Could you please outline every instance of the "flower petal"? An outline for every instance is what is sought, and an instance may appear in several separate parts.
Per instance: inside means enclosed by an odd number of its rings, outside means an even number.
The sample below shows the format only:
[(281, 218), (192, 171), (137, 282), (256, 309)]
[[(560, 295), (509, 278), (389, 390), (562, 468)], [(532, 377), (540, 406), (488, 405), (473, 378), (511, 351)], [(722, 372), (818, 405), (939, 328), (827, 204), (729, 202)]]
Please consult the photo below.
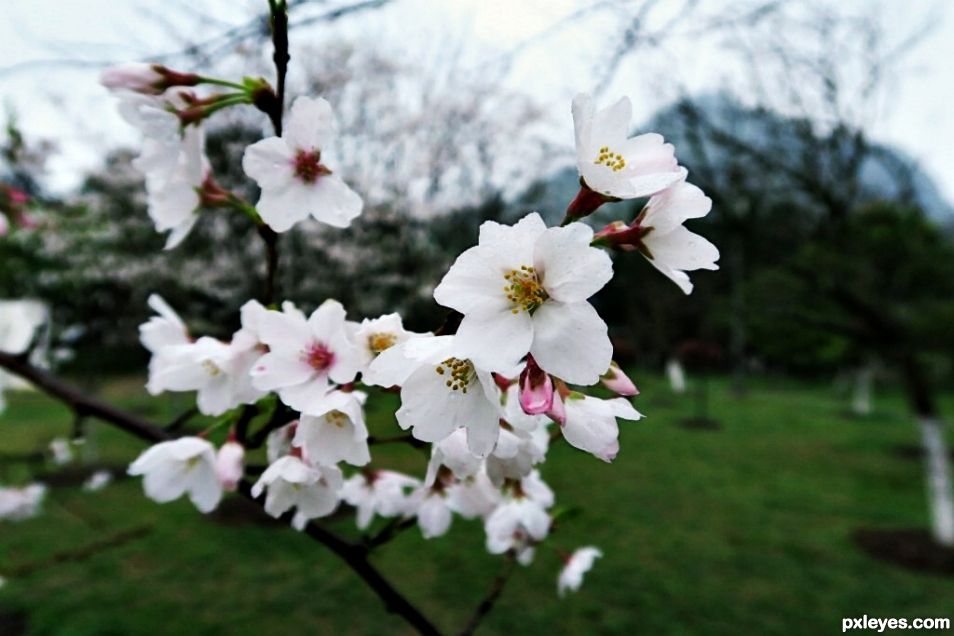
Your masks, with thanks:
[(607, 326), (588, 302), (566, 304), (548, 300), (533, 314), (534, 334), (531, 352), (539, 366), (544, 370), (572, 384), (587, 385), (595, 384), (610, 366), (612, 355), (612, 345), (609, 339)]
[(593, 230), (583, 223), (572, 223), (564, 227), (549, 228), (538, 240), (535, 247), (534, 265), (548, 294), (557, 301), (568, 303), (583, 301), (593, 295), (609, 282), (613, 274), (612, 261), (605, 251), (590, 246), (593, 236)]

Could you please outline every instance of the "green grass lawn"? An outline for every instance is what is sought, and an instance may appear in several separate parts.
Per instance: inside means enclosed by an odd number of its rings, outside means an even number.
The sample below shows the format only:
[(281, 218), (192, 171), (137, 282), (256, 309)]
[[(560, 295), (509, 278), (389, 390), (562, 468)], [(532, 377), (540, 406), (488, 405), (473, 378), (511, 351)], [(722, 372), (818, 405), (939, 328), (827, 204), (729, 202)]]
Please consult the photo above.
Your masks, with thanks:
[[(898, 395), (879, 396), (876, 415), (862, 420), (845, 415), (846, 400), (833, 396), (830, 387), (766, 381), (754, 386), (746, 397), (735, 397), (719, 381), (712, 384), (712, 414), (724, 425), (721, 431), (686, 430), (677, 423), (691, 412), (691, 399), (672, 397), (660, 379), (639, 375), (638, 409), (648, 416), (642, 422), (622, 423), (622, 448), (612, 466), (558, 442), (542, 470), (562, 506), (581, 507), (581, 514), (562, 522), (549, 543), (564, 549), (595, 543), (605, 551), (579, 593), (559, 601), (554, 590), (560, 558), (544, 547), (531, 567), (518, 569), (497, 608), (481, 628), (484, 634), (816, 634), (840, 632), (841, 617), (954, 617), (954, 579), (915, 573), (873, 560), (854, 546), (849, 536), (854, 528), (928, 527), (921, 464), (895, 454), (897, 445), (917, 443), (917, 433)], [(20, 523), (0, 522), (0, 575), (21, 571), (0, 590), (0, 617), (25, 612), (29, 634), (85, 635), (202, 634), (401, 634), (410, 632), (330, 552), (290, 529), (204, 517), (184, 501), (161, 506), (144, 498), (138, 481), (124, 479), (93, 495), (72, 484), (53, 487), (40, 517)], [(452, 633), (460, 628), (497, 573), (502, 559), (485, 554), (481, 525), (456, 519), (448, 536), (425, 542), (415, 529), (400, 536), (374, 558), (383, 571), (442, 628)], [(44, 448), (54, 436), (69, 434), (70, 413), (38, 394), (14, 394), (0, 421), (0, 483), (15, 483), (52, 468), (28, 464), (17, 457)], [(93, 424), (82, 461), (125, 465), (143, 445), (103, 425)], [(187, 396), (153, 400), (143, 395), (135, 381), (104, 386), (102, 395), (161, 421), (188, 406)], [(382, 463), (421, 475), (426, 461), (418, 450), (386, 447)], [(71, 560), (50, 561), (122, 532), (139, 529), (139, 538)], [(388, 427), (383, 410), (375, 410), (373, 433)], [(331, 522), (341, 533), (355, 534), (348, 518)]]

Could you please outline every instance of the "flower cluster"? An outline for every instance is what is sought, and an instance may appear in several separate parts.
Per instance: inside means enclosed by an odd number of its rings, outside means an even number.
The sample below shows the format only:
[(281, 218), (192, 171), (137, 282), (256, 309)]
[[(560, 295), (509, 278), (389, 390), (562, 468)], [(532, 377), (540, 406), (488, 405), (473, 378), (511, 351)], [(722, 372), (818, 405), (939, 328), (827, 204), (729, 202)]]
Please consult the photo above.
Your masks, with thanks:
[[(560, 226), (550, 226), (534, 211), (511, 224), (484, 222), (475, 246), (460, 254), (433, 292), (436, 301), (459, 316), (459, 328), (438, 333), (410, 333), (396, 313), (356, 322), (338, 301), (329, 298), (309, 314), (290, 302), (268, 307), (251, 300), (241, 308), (241, 326), (228, 341), (191, 334), (184, 321), (157, 295), (148, 300), (156, 315), (141, 327), (141, 342), (151, 352), (148, 391), (195, 391), (198, 410), (230, 428), (228, 439), (217, 449), (208, 432), (161, 443), (146, 450), (128, 469), (143, 478), (146, 495), (163, 503), (186, 495), (200, 511), (209, 512), (245, 479), (249, 424), (268, 448), (268, 461), (249, 490), (271, 516), (287, 518), (297, 529), (346, 505), (355, 508), (357, 529), (368, 530), (377, 517), (416, 524), (427, 540), (448, 533), (455, 516), (483, 523), (488, 553), (509, 553), (525, 565), (554, 528), (554, 495), (539, 471), (552, 444), (561, 440), (608, 463), (620, 452), (618, 421), (642, 418), (628, 399), (639, 392), (615, 361), (607, 326), (590, 300), (613, 278), (613, 262), (606, 248), (637, 249), (688, 293), (692, 288), (685, 270), (716, 267), (717, 249), (682, 226), (685, 220), (706, 215), (711, 204), (677, 163), (672, 146), (653, 133), (629, 138), (631, 107), (627, 98), (598, 113), (588, 96), (578, 96), (572, 105), (581, 188)], [(200, 205), (223, 203), (252, 213), (274, 232), (285, 232), (309, 216), (334, 227), (347, 227), (362, 211), (362, 199), (335, 173), (328, 154), (334, 137), (334, 118), (328, 101), (301, 97), (294, 102), (282, 133), (247, 147), (242, 166), (262, 191), (254, 207), (215, 185), (202, 152), (201, 121), (224, 104), (239, 103), (238, 97), (197, 97), (191, 89), (207, 79), (146, 64), (107, 72), (102, 82), (120, 95), (122, 113), (147, 136), (137, 165), (145, 173), (150, 212), (159, 230), (171, 230), (170, 247), (190, 231)], [(366, 402), (387, 391), (399, 393), (401, 403), (394, 416), (409, 443), (429, 450), (429, 461), (418, 477), (376, 466), (365, 411)], [(649, 200), (633, 223), (619, 221), (596, 233), (582, 219), (604, 203), (644, 197)], [(567, 557), (558, 585), (560, 593), (576, 588), (601, 551), (588, 546)], [(246, 78), (243, 103), (258, 103), (263, 86)], [(601, 394), (590, 389), (602, 381)]]

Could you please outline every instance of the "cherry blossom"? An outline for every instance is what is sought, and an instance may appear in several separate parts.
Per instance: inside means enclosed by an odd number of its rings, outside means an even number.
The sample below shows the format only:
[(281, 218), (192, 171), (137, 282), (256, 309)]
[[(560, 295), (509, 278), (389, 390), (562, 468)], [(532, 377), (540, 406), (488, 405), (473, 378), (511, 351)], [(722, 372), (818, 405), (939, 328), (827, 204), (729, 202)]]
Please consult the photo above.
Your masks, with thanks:
[(493, 448), (499, 433), (499, 391), (490, 373), (463, 356), (455, 336), (413, 338), (384, 352), (371, 365), (365, 381), (382, 386), (401, 386), (401, 406), (396, 415), (399, 425), (405, 429), (410, 428), (414, 437), (426, 442), (436, 442), (442, 440), (461, 427), (466, 427), (468, 446), (471, 452), (480, 457), (486, 456)]
[(152, 317), (145, 323), (139, 327), (140, 339), (144, 347), (153, 354), (157, 354), (164, 348), (176, 345), (189, 344), (191, 340), (186, 325), (179, 316), (163, 298), (155, 293), (148, 297), (148, 305), (157, 315)]
[(616, 456), (619, 450), (617, 418), (634, 421), (643, 418), (641, 416), (624, 397), (605, 400), (573, 392), (564, 399), (566, 418), (561, 427), (563, 436), (571, 445), (590, 453), (606, 462), (611, 462)]
[(294, 455), (286, 455), (273, 462), (260, 477), (251, 490), (252, 497), (258, 498), (267, 489), (267, 494), (264, 509), (270, 515), (277, 518), (292, 508), (296, 508), (298, 520), (296, 527), (302, 527), (304, 521), (328, 515), (334, 511), (338, 503), (338, 495), (343, 483), (341, 471), (336, 467), (332, 466), (309, 465), (301, 458)]
[(391, 347), (404, 342), (409, 338), (421, 334), (415, 334), (404, 329), (401, 316), (395, 312), (372, 319), (365, 319), (359, 324), (351, 323), (354, 334), (354, 340), (360, 353), (363, 370), (380, 354)]
[(217, 452), (215, 466), (217, 478), (225, 491), (233, 492), (237, 489), (238, 483), (244, 475), (244, 466), (245, 448), (232, 438), (222, 445)]
[(719, 258), (719, 251), (711, 242), (687, 229), (682, 225), (685, 220), (706, 216), (711, 209), (712, 202), (699, 188), (686, 182), (681, 181), (650, 199), (636, 223), (647, 232), (642, 238), (642, 252), (653, 266), (672, 280), (687, 294), (691, 293), (693, 286), (685, 272), (698, 269), (718, 270), (716, 262)]
[(485, 520), (486, 548), (491, 554), (500, 554), (512, 550), (516, 551), (521, 563), (527, 564), (533, 559), (533, 547), (535, 543), (543, 540), (549, 533), (551, 519), (547, 509), (553, 505), (554, 500), (552, 492), (534, 471), (527, 477), (509, 487), (509, 493), (502, 502)]
[(613, 352), (606, 325), (587, 300), (612, 278), (612, 263), (605, 251), (589, 246), (594, 232), (584, 224), (572, 223), (564, 227), (547, 228), (538, 213), (530, 213), (511, 227), (488, 221), (481, 225), (478, 244), (460, 255), (434, 291), (434, 297), (441, 304), (465, 315), (456, 334), (464, 355), (483, 368), (506, 375), (529, 352), (542, 370), (576, 384), (587, 385), (596, 383), (609, 366)]
[(367, 440), (369, 435), (365, 424), (362, 403), (366, 395), (359, 392), (346, 393), (341, 391), (333, 391), (325, 396), (319, 408), (300, 418), (292, 444), (302, 448), (305, 456), (311, 461), (325, 465), (333, 465), (341, 460), (356, 466), (363, 466), (371, 460)]
[(276, 232), (287, 231), (310, 214), (317, 220), (339, 228), (347, 227), (362, 211), (363, 203), (360, 197), (328, 167), (323, 156), (327, 151), (335, 133), (335, 121), (331, 106), (325, 99), (300, 97), (293, 103), (284, 132), (281, 137), (269, 137), (248, 147), (243, 158), (243, 167), (247, 175), (257, 182), (262, 191), (256, 207), (263, 220)]
[(197, 509), (204, 513), (210, 512), (218, 505), (223, 491), (215, 472), (215, 449), (209, 441), (196, 437), (183, 437), (176, 440), (158, 443), (145, 451), (129, 466), (128, 473), (134, 476), (144, 476), (143, 485), (146, 496), (160, 503), (166, 503), (187, 494)]
[(91, 475), (83, 484), (83, 490), (87, 492), (99, 492), (112, 482), (113, 478), (112, 473), (107, 470), (98, 470)]
[(261, 357), (251, 370), (254, 386), (263, 391), (277, 391), (284, 404), (305, 414), (322, 413), (323, 403), (333, 383), (344, 384), (353, 381), (360, 368), (360, 354), (346, 331), (345, 310), (339, 302), (328, 299), (306, 319), (302, 312), (289, 303), (284, 304), (283, 311), (269, 311), (260, 318), (259, 335), (262, 343), (269, 347), (269, 352)]
[(577, 591), (582, 584), (584, 574), (590, 570), (597, 558), (601, 558), (603, 554), (601, 550), (592, 546), (587, 546), (576, 550), (567, 560), (558, 578), (558, 593), (560, 597), (564, 597), (567, 591)]
[(41, 505), (45, 497), (47, 489), (43, 483), (33, 483), (21, 488), (13, 487), (0, 487), (0, 520), (8, 520), (19, 521), (34, 517), (39, 514)]
[(419, 480), (403, 474), (388, 470), (373, 470), (356, 474), (345, 481), (341, 493), (342, 499), (357, 509), (356, 522), (358, 528), (364, 530), (368, 528), (376, 515), (384, 517), (392, 517), (401, 516), (412, 511), (412, 504), (408, 495), (422, 484)]
[(650, 133), (629, 137), (632, 114), (632, 105), (628, 97), (624, 97), (605, 109), (597, 111), (590, 95), (580, 94), (573, 99), (572, 109), (575, 133), (577, 164), (582, 180), (589, 189), (607, 197), (626, 199), (648, 196), (657, 193), (684, 177), (684, 170), (678, 166), (672, 145), (665, 143), (661, 135)]

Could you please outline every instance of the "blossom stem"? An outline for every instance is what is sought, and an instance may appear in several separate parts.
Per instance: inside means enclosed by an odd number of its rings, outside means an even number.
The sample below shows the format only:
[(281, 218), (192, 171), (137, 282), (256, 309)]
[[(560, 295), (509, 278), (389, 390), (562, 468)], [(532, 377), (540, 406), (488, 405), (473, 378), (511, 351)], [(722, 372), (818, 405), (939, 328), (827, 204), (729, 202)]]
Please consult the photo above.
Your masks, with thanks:
[(225, 80), (215, 78), (200, 76), (197, 83), (203, 84), (207, 84), (221, 86), (240, 90), (244, 92), (247, 91), (247, 87), (241, 84)]

